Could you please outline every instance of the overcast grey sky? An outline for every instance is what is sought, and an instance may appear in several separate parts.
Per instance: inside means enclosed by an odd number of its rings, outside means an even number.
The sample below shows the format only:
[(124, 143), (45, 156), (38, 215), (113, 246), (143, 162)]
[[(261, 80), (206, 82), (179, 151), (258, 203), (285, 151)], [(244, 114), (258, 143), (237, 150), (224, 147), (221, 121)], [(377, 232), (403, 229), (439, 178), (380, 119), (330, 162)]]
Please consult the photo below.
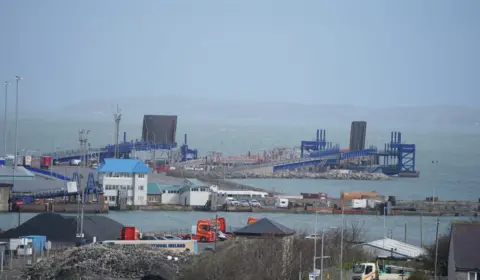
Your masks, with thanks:
[[(263, 110), (283, 113), (288, 103), (354, 105), (376, 107), (403, 105), (445, 105), (476, 106), (480, 100), (480, 1), (472, 0), (452, 1), (443, 0), (365, 1), (288, 1), (276, 0), (254, 1), (171, 1), (149, 0), (140, 1), (106, 0), (65, 1), (59, 0), (37, 1), (4, 1), (0, 2), (0, 80), (22, 74), (25, 78), (21, 85), (21, 108), (23, 112), (47, 112), (52, 115), (78, 111), (110, 115), (116, 102), (140, 120), (142, 114), (163, 113), (194, 114), (197, 106), (214, 115), (249, 114)], [(263, 103), (249, 110), (247, 104), (258, 101)], [(295, 105), (298, 113), (307, 105)], [(240, 100), (245, 106), (231, 106)]]

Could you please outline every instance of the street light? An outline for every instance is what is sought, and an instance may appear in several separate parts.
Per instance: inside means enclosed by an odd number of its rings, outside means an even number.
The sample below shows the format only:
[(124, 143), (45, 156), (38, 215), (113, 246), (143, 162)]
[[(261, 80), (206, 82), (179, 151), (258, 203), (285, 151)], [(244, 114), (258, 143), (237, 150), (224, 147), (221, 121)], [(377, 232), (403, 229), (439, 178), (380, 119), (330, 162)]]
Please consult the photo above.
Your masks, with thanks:
[[(19, 81), (23, 79), (19, 76), (16, 76), (16, 96), (15, 117), (15, 142), (14, 149), (15, 151), (13, 169), (13, 188), (15, 188), (16, 180), (16, 169), (18, 161), (18, 87)], [(18, 222), (18, 226), (20, 226), (20, 212), (19, 210)]]
[[(322, 228), (322, 237), (321, 256), (322, 257), (317, 257), (317, 239), (318, 239), (317, 235), (318, 219), (318, 215), (319, 211), (315, 211), (315, 220), (314, 241), (314, 247), (313, 268), (313, 273), (315, 276), (316, 270), (316, 260), (319, 258), (321, 259), (320, 278), (323, 280), (323, 261), (325, 258), (329, 258), (329, 256), (324, 256), (324, 244), (325, 228)], [(339, 227), (330, 227), (330, 229), (336, 229)]]
[(8, 105), (7, 107), (8, 99), (8, 86), (10, 83), (10, 81), (5, 81), (5, 98), (4, 117), (4, 128), (3, 126), (4, 132), (4, 152), (5, 156), (7, 152), (7, 111)]

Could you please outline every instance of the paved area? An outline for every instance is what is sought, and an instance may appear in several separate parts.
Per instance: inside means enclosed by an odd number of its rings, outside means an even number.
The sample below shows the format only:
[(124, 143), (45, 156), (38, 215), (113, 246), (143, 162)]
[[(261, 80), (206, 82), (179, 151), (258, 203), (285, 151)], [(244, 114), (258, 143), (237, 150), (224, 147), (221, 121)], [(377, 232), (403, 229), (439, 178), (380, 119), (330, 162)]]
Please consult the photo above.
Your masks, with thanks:
[(158, 183), (162, 185), (182, 185), (184, 184), (184, 180), (183, 178), (167, 176), (166, 177), (165, 173), (159, 173), (157, 174), (150, 174), (148, 177), (148, 181)]

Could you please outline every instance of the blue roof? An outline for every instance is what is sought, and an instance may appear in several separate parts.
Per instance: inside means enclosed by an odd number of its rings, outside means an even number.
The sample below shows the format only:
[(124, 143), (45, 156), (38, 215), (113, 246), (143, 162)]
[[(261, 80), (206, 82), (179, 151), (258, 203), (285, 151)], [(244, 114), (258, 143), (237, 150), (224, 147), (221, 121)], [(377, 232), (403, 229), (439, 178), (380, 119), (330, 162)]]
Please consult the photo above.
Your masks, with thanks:
[(204, 183), (197, 179), (185, 179), (184, 184), (185, 182), (185, 185), (192, 187), (204, 187), (208, 185)]
[(135, 173), (151, 174), (150, 168), (146, 164), (141, 161), (134, 159), (105, 159), (105, 163), (102, 165), (96, 168), (96, 171), (101, 173), (112, 172)]

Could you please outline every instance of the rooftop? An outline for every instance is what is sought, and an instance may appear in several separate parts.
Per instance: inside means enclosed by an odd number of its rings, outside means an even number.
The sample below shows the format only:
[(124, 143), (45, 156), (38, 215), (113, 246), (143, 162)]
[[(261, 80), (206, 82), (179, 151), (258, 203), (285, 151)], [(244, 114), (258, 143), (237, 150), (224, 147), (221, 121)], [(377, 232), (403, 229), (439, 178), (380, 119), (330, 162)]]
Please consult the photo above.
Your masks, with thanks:
[(97, 168), (96, 167), (96, 171), (100, 173), (114, 172), (127, 173), (131, 173), (150, 174), (151, 172), (150, 168), (146, 164), (141, 161), (134, 159), (105, 159), (105, 163)]
[(423, 255), (427, 255), (427, 251), (423, 248), (389, 238), (385, 238), (362, 244), (364, 246), (368, 246), (373, 248), (376, 252), (378, 256), (389, 256), (393, 253), (394, 255), (399, 256), (406, 258), (417, 258)]
[(18, 165), (15, 169), (15, 173), (13, 166), (0, 166), (0, 182), (5, 183), (9, 183), (13, 181), (13, 175), (15, 175), (15, 180), (34, 180), (35, 178), (35, 174), (34, 174), (23, 167)]
[(173, 189), (178, 190), (183, 186), (177, 185), (162, 185), (158, 183), (153, 182), (149, 182), (147, 188), (147, 195), (160, 195), (165, 190), (171, 190)]
[(259, 236), (266, 235), (287, 236), (295, 234), (295, 230), (291, 229), (276, 222), (267, 218), (263, 218), (252, 224), (246, 226), (240, 229), (235, 231), (234, 234), (238, 236)]

